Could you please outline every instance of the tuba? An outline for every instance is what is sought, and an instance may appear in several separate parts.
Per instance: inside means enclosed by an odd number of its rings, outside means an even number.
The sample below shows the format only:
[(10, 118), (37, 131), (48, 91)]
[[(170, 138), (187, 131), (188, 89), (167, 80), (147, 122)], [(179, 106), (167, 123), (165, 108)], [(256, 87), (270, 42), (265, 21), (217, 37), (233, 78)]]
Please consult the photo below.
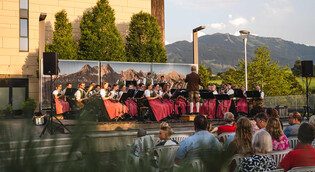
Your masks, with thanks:
[(94, 86), (95, 85), (91, 84), (86, 92), (85, 96), (86, 98), (89, 94), (89, 92), (91, 92), (93, 90)]

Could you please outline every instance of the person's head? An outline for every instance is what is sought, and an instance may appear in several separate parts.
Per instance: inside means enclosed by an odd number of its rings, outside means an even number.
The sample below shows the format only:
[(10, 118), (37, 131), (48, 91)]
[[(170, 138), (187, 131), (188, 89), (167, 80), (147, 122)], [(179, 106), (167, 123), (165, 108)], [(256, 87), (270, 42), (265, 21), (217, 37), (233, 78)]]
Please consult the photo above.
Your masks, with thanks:
[(151, 83), (147, 83), (146, 85), (146, 89), (151, 90), (152, 90), (152, 84)]
[(120, 88), (121, 91), (125, 92), (126, 90), (126, 85), (121, 85)]
[(141, 128), (139, 130), (138, 128), (137, 135), (138, 137), (142, 137), (146, 135), (147, 134), (146, 130), (145, 130)]
[(139, 77), (136, 73), (136, 75), (134, 75), (135, 80), (139, 79)]
[(102, 88), (106, 90), (107, 88), (108, 90), (108, 82), (104, 81), (103, 81), (101, 85)]
[(272, 139), (270, 135), (267, 131), (263, 130), (259, 130), (254, 134), (252, 142), (252, 147), (255, 153), (259, 153), (266, 154), (270, 152), (272, 152), (273, 148), (272, 141)]
[(56, 88), (57, 90), (61, 90), (62, 89), (62, 85), (61, 84), (57, 84)]
[(302, 119), (302, 118), (299, 112), (294, 112), (290, 114), (289, 115), (289, 121), (288, 121), (290, 125), (294, 124), (298, 124), (301, 123)]
[(227, 85), (226, 84), (222, 84), (222, 88), (225, 89), (227, 88)]
[(183, 84), (181, 83), (180, 82), (177, 86), (177, 89), (182, 89)]
[(224, 119), (227, 123), (231, 123), (230, 124), (234, 122), (234, 117), (233, 113), (229, 112), (225, 112), (224, 115)]
[(147, 77), (151, 78), (149, 77), (151, 77), (151, 72), (148, 72)]
[(234, 84), (233, 87), (233, 89), (238, 89), (239, 88), (237, 84)]
[(283, 132), (281, 126), (281, 124), (278, 118), (269, 118), (266, 126), (266, 131), (270, 134), (272, 138), (277, 140), (279, 142), (281, 140), (281, 136), (283, 136)]
[(192, 66), (191, 69), (192, 72), (196, 72), (196, 66)]
[(85, 83), (84, 82), (80, 82), (79, 84), (79, 88), (84, 89), (85, 87)]
[(246, 89), (246, 88), (243, 84), (240, 89), (244, 92)]
[(205, 116), (201, 115), (197, 115), (194, 120), (194, 125), (195, 131), (207, 130), (208, 125), (208, 121)]
[(256, 87), (255, 87), (257, 91), (260, 91), (261, 90), (260, 85), (256, 85)]
[[(141, 87), (139, 84), (139, 86), (141, 90), (145, 90), (147, 88), (146, 85), (142, 84)], [(150, 90), (152, 89), (152, 83), (151, 85), (151, 89)]]
[(258, 114), (254, 116), (254, 120), (256, 121), (256, 125), (261, 129), (266, 127), (267, 122), (267, 118), (268, 119), (266, 114), (264, 113), (266, 112), (262, 112), (258, 113)]
[(267, 108), (266, 112), (269, 119), (270, 118), (279, 118), (279, 115), (277, 110), (273, 108)]
[(228, 89), (231, 89), (232, 88), (232, 84), (230, 83), (228, 83), (227, 86)]
[(315, 128), (312, 124), (306, 123), (302, 123), (298, 130), (298, 138), (302, 144), (311, 144), (312, 142), (315, 138)]
[(164, 84), (163, 88), (163, 92), (165, 92), (169, 91), (170, 87), (170, 85), (168, 84)]
[(246, 151), (250, 151), (251, 150), (252, 132), (252, 127), (251, 122), (248, 118), (244, 117), (240, 117), (242, 118), (239, 118), (236, 124), (235, 136), (234, 139), (238, 148), (244, 148), (244, 150), (239, 150), (242, 152)]
[(157, 84), (154, 84), (153, 89), (155, 90), (159, 90), (159, 84), (155, 83)]
[(212, 88), (211, 84), (208, 84), (207, 86), (207, 90), (212, 90)]
[(91, 82), (90, 85), (91, 87), (91, 85), (95, 86), (97, 84), (95, 82)]
[(310, 121), (308, 122), (314, 126), (315, 126), (315, 115), (312, 115), (309, 120)]
[(96, 85), (94, 89), (97, 93), (100, 89), (100, 85)]
[(130, 84), (128, 88), (129, 89), (134, 89), (134, 85), (132, 84)]
[(216, 85), (214, 84), (212, 84), (212, 91), (216, 91)]
[(113, 84), (112, 90), (117, 91), (119, 89), (119, 85), (117, 84)]
[(263, 107), (259, 106), (254, 106), (251, 112), (251, 115), (254, 116), (258, 114), (258, 113), (265, 112), (265, 109)]
[(171, 128), (168, 124), (169, 123), (163, 122), (160, 124), (160, 129), (159, 136), (160, 140), (170, 140), (170, 136), (173, 134), (173, 130)]
[(159, 78), (162, 80), (164, 80), (164, 75), (163, 75)]
[(66, 86), (68, 88), (72, 88), (72, 84), (71, 83), (67, 83)]

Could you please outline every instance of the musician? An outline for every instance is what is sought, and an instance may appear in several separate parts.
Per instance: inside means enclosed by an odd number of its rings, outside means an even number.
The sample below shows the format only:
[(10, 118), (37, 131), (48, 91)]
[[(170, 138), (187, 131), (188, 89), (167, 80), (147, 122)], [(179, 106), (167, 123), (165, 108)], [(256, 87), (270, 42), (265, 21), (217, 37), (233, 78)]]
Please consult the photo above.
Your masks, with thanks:
[(159, 83), (167, 83), (167, 81), (165, 79), (164, 75), (161, 75)]
[(133, 81), (136, 81), (137, 85), (135, 86), (138, 87), (141, 82), (141, 81), (138, 75), (136, 74), (135, 73)]
[[(203, 114), (207, 115), (207, 118), (211, 119), (215, 118), (216, 110), (216, 99), (210, 99), (206, 100), (204, 104), (201, 106), (201, 110)], [(211, 91), (213, 95), (217, 95), (218, 94), (216, 90), (216, 85), (212, 84), (208, 84), (207, 89)]]
[(109, 98), (109, 93), (108, 84), (109, 86), (108, 82), (103, 81), (101, 87), (102, 87), (100, 91), (101, 98), (104, 100), (108, 100), (110, 97)]
[[(126, 86), (124, 85), (123, 84), (120, 88), (119, 97), (120, 97), (124, 94), (122, 93), (127, 93)], [(132, 85), (132, 84), (131, 83), (131, 85)]]
[[(177, 106), (175, 108), (175, 114), (186, 114), (186, 110), (187, 106), (186, 102), (186, 98), (181, 95), (179, 95), (176, 100), (176, 102), (175, 102)], [(176, 88), (177, 88), (176, 92), (178, 92), (182, 89), (183, 85), (182, 83), (179, 83)], [(175, 94), (174, 92), (173, 94)]]
[(89, 97), (93, 95), (99, 95), (100, 93), (100, 85), (95, 85), (95, 88), (89, 93)]
[(257, 84), (256, 87), (256, 91), (259, 91), (260, 95), (260, 97), (256, 99), (255, 104), (254, 102), (255, 106), (264, 106), (264, 92), (261, 90), (260, 85)]
[(112, 91), (110, 91), (110, 95), (109, 95), (111, 100), (113, 100), (117, 101), (119, 98), (119, 92), (118, 94), (119, 85), (117, 84), (113, 84)]
[(167, 107), (168, 111), (168, 115), (171, 115), (173, 112), (174, 108), (174, 104), (172, 100), (170, 99), (172, 95), (170, 91), (170, 86), (167, 82), (165, 85), (164, 83), (163, 90), (160, 92), (162, 92), (163, 104), (165, 104)]
[(85, 96), (85, 90), (84, 92), (85, 87), (85, 83), (84, 82), (80, 82), (79, 85), (79, 87), (75, 94), (76, 103), (79, 108), (81, 109), (85, 106), (84, 105), (83, 101), (87, 99)]
[(246, 89), (244, 85), (242, 85), (241, 88), (242, 94), (243, 92), (244, 97), (239, 98), (239, 101), (238, 99), (236, 106), (237, 104), (237, 112), (239, 113), (243, 113), (248, 114), (248, 103), (246, 98), (247, 98), (246, 94), (244, 93), (246, 93)]
[(229, 112), (230, 112), (234, 113), (235, 109), (235, 105), (233, 101), (231, 100), (234, 98), (232, 98), (234, 94), (234, 90), (231, 88), (232, 86), (231, 82), (230, 84), (229, 82), (226, 86), (226, 87), (222, 85), (223, 90), (225, 88), (226, 88), (224, 93), (223, 93), (221, 89), (221, 94), (225, 94), (229, 95), (231, 99), (227, 100), (220, 101), (217, 107), (217, 111), (216, 116), (219, 118), (223, 118), (224, 114), (224, 113)]
[(187, 89), (189, 97), (190, 105), (190, 113), (191, 115), (193, 113), (194, 99), (196, 103), (196, 112), (199, 113), (200, 104), (199, 91), (199, 85), (201, 85), (201, 82), (200, 77), (196, 72), (196, 66), (192, 66), (191, 69), (191, 73), (187, 75), (186, 76), (185, 82), (187, 82)]
[(68, 88), (72, 88), (72, 84), (70, 83), (68, 83), (67, 82), (66, 87), (63, 91), (63, 93), (66, 93), (66, 91)]
[(116, 83), (119, 87), (123, 85), (126, 85), (126, 82), (124, 76), (122, 76), (121, 79), (117, 80)]
[(163, 95), (163, 93), (160, 89), (159, 83), (158, 85), (157, 83), (153, 85), (153, 92), (158, 95), (161, 96)]
[(54, 95), (56, 107), (56, 114), (62, 114), (71, 110), (70, 109), (69, 103), (63, 100), (62, 101), (63, 95), (63, 94), (61, 90), (62, 90), (62, 85), (60, 84), (58, 84), (56, 88), (56, 90), (54, 90), (52, 94)]
[(220, 91), (220, 94), (225, 94), (227, 91), (227, 85), (226, 84), (222, 84)]
[(143, 84), (147, 85), (145, 84), (149, 83), (154, 84), (153, 81), (153, 79), (151, 75), (151, 72), (148, 72), (147, 77), (146, 76), (143, 80)]
[(207, 85), (207, 90), (211, 91), (212, 89), (212, 85), (210, 84)]
[(234, 90), (232, 88), (232, 84), (230, 83), (227, 84), (227, 89), (225, 90), (227, 90), (226, 94), (230, 96), (233, 96), (234, 94)]
[(216, 85), (214, 84), (211, 85), (211, 90), (214, 95), (217, 95), (218, 93), (216, 87)]

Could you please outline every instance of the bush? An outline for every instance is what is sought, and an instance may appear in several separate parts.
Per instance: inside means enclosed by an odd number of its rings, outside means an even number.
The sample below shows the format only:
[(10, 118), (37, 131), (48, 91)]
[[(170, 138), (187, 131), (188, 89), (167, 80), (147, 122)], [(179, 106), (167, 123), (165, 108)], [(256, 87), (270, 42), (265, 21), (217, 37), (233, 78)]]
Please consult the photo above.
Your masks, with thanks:
[(28, 99), (22, 102), (22, 110), (26, 118), (27, 117), (32, 117), (36, 108), (37, 105), (34, 99)]

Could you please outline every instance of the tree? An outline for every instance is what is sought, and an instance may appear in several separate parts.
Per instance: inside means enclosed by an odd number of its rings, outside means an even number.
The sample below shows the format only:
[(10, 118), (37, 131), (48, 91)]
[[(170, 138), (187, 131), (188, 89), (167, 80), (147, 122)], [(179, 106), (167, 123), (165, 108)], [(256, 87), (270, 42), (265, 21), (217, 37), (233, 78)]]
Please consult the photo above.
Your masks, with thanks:
[(72, 26), (67, 17), (67, 12), (64, 10), (60, 11), (55, 14), (55, 19), (53, 37), (52, 44), (46, 46), (46, 51), (49, 52), (57, 52), (58, 54), (58, 58), (63, 59), (77, 59), (77, 44), (75, 40), (74, 41), (72, 33), (73, 29)]
[(200, 65), (198, 69), (198, 73), (200, 76), (201, 82), (201, 86), (202, 84), (203, 88), (206, 88), (207, 86), (210, 82), (210, 76), (208, 71), (204, 65)]
[(161, 42), (161, 35), (160, 30), (155, 17), (150, 14), (142, 11), (138, 13), (133, 15), (131, 19), (131, 22), (129, 26), (129, 34), (126, 38), (127, 41), (126, 46), (126, 54), (128, 58), (128, 61), (137, 62), (160, 62), (165, 63), (167, 60), (167, 55), (164, 47)]
[(208, 67), (207, 70), (208, 71), (210, 76), (212, 75), (212, 71), (211, 67)]
[(124, 45), (123, 40), (115, 24), (115, 20), (114, 11), (110, 6), (108, 0), (99, 0), (96, 6), (93, 7), (91, 11), (88, 11), (84, 13), (80, 24), (81, 34), (79, 45), (79, 51), (80, 59), (89, 60), (117, 61), (126, 61)]
[[(279, 66), (278, 62), (273, 62), (270, 58), (270, 50), (266, 47), (259, 46), (255, 51), (256, 58), (251, 58), (248, 64), (248, 84), (249, 90), (254, 90), (256, 84), (261, 85), (266, 95), (270, 96), (279, 95), (285, 95), (298, 94), (302, 93), (302, 87), (298, 82), (288, 66), (283, 67)], [(244, 78), (245, 70), (244, 59), (240, 60), (239, 59), (239, 63), (235, 68), (231, 68), (222, 75), (223, 81), (225, 83), (231, 83), (241, 85), (245, 84)]]
[(291, 68), (291, 70), (294, 76), (301, 76), (302, 74), (301, 70), (302, 70), (301, 64), (301, 60), (296, 60), (294, 64), (294, 66), (295, 67)]

